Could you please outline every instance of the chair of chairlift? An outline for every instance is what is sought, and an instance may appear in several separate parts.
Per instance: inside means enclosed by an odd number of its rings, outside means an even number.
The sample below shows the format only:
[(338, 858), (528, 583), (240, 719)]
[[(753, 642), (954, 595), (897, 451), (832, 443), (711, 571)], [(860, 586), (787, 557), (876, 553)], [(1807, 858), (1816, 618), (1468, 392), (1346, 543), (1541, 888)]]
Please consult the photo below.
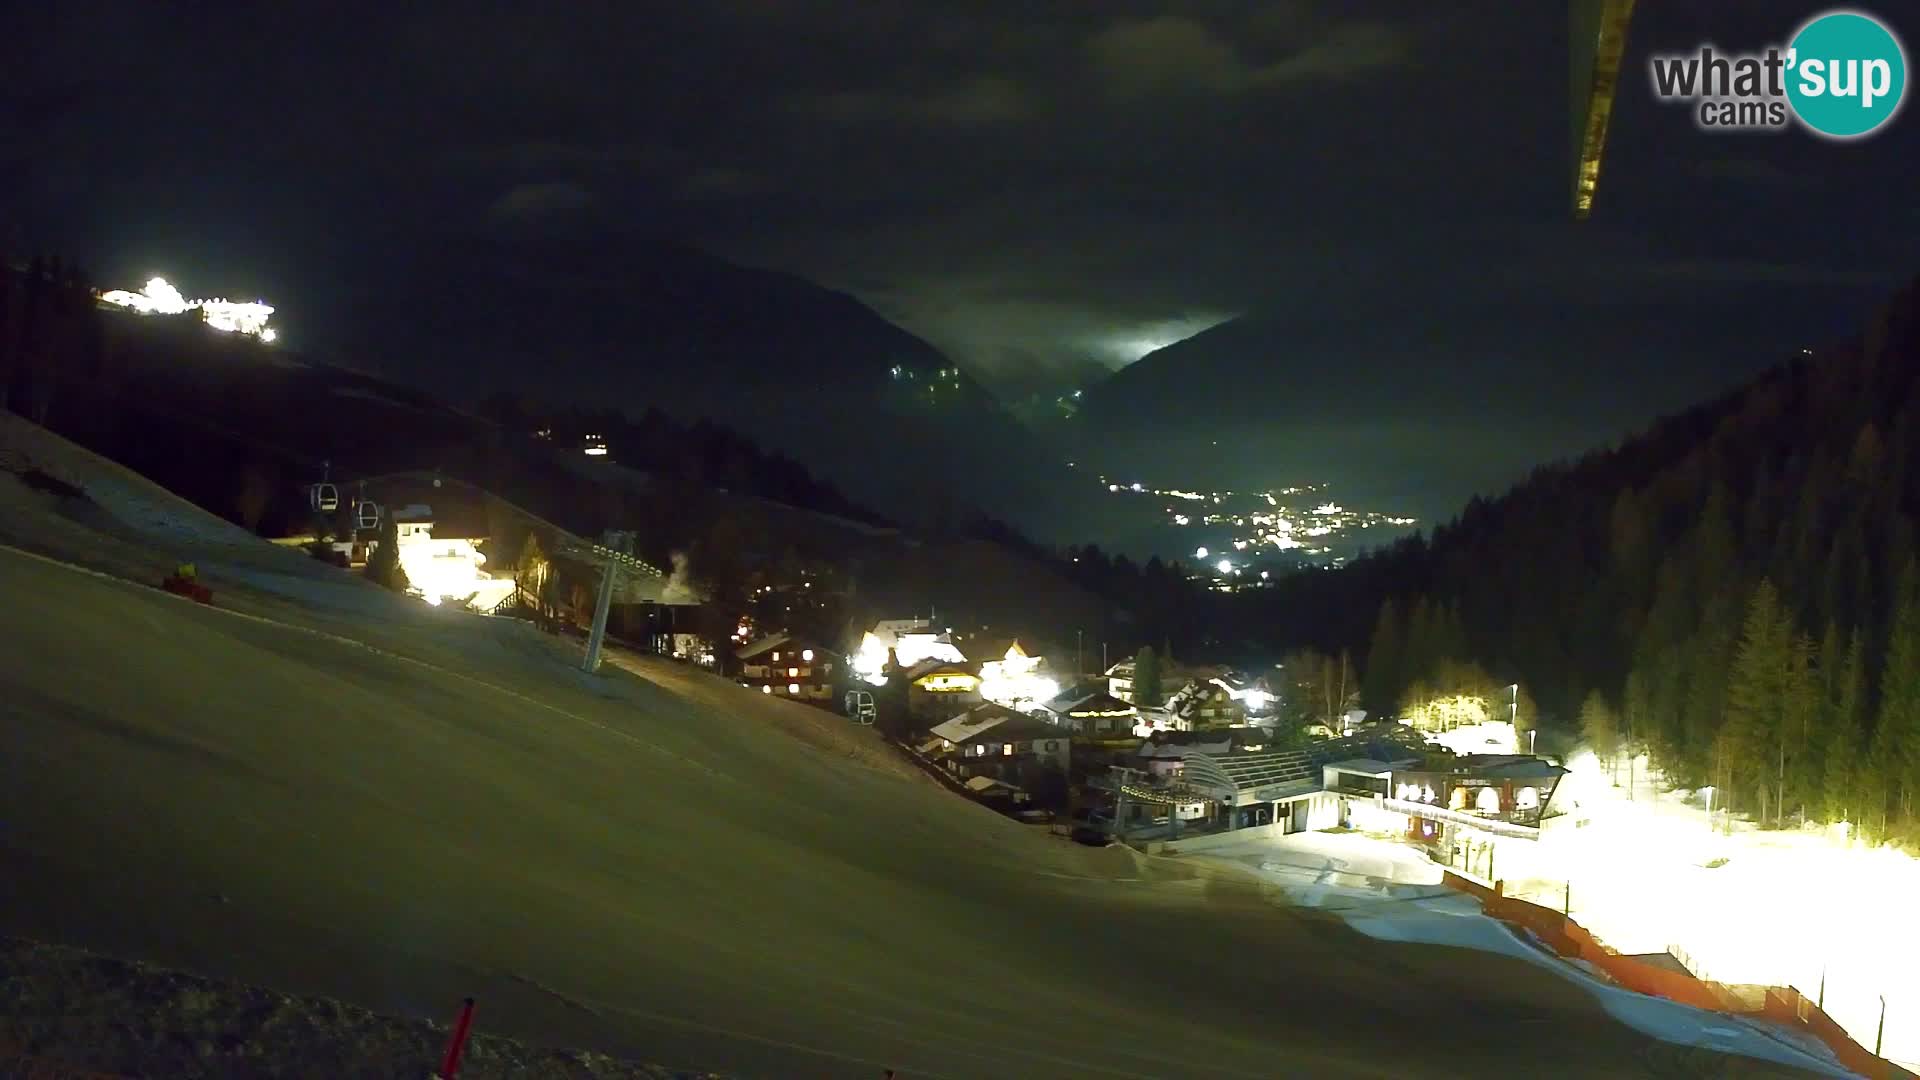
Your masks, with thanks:
[(323, 482), (311, 486), (310, 493), (310, 503), (313, 509), (322, 513), (330, 513), (336, 511), (339, 505), (337, 487), (331, 483)]

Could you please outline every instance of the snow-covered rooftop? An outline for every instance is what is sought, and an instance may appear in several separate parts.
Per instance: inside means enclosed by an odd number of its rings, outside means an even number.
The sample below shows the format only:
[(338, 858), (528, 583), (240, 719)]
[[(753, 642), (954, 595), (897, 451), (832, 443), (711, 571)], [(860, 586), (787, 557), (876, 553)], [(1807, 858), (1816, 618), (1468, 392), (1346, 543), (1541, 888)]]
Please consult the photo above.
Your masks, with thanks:
[[(1391, 772), (1396, 766), (1391, 763), (1369, 758), (1354, 758), (1328, 763), (1323, 768), (1374, 776), (1384, 775)], [(1402, 761), (1399, 767), (1405, 767), (1409, 762)]]

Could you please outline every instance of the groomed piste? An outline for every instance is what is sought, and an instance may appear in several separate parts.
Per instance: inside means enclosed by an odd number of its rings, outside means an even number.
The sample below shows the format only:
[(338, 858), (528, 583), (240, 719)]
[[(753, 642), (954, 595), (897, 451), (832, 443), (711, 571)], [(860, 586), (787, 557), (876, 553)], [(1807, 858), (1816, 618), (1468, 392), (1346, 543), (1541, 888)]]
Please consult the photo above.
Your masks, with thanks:
[[(697, 671), (631, 656), (597, 677), (578, 673), (570, 645), (522, 626), (371, 595), (367, 603), (315, 603), (315, 589), (357, 596), (358, 581), (316, 578), (298, 555), (116, 516), (110, 503), (31, 487), (9, 472), (0, 488), (0, 782), (0, 934), (64, 944), (405, 1016), (441, 1018), (465, 995), (485, 1002), (485, 1031), (668, 1065), (765, 1076), (1027, 1077), (1651, 1076), (1673, 1047), (1621, 1023), (1590, 989), (1535, 961), (1473, 949), (1371, 938), (1247, 870), (1078, 847), (969, 804), (914, 773), (872, 737), (827, 713), (760, 697)], [(160, 592), (139, 575), (190, 555), (217, 593), (212, 607)], [(54, 471), (84, 493), (96, 465), (72, 449)], [(154, 494), (136, 502), (189, 518), (199, 512)]]

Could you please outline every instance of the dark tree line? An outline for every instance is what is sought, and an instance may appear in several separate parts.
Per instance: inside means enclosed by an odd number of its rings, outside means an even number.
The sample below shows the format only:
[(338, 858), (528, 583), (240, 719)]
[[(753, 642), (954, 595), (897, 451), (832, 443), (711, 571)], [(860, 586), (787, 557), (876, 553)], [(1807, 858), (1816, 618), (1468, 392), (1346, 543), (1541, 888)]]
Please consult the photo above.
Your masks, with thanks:
[(1066, 576), (1124, 613), (1127, 625), (1117, 628), (1128, 644), (1156, 645), (1163, 648), (1162, 657), (1210, 655), (1216, 650), (1217, 606), (1203, 584), (1191, 578), (1179, 565), (1154, 556), (1141, 563), (1124, 554), (1109, 554), (1094, 544), (1070, 548), (1050, 560)]
[[(55, 258), (36, 257), (23, 266), (16, 266), (0, 252), (0, 405), (43, 425), (48, 423), (64, 383), (75, 381), (98, 383), (109, 375), (109, 348), (106, 330), (87, 274)], [(108, 420), (97, 412), (88, 418), (96, 426)]]
[[(290, 441), (283, 413), (272, 413), (273, 398), (258, 386), (224, 387), (208, 383), (207, 374), (219, 364), (195, 363), (216, 352), (244, 353), (251, 362), (265, 345), (209, 330), (199, 314), (147, 318), (103, 308), (87, 275), (53, 257), (17, 265), (0, 254), (0, 405), (152, 478), (181, 495), (248, 528), (268, 532), (295, 526), (304, 514), (305, 487), (319, 472), (285, 447)], [(239, 431), (217, 409), (236, 402), (262, 415), (262, 434)], [(315, 413), (309, 398), (298, 409)]]
[(499, 392), (482, 403), (481, 414), (514, 432), (550, 431), (555, 442), (572, 446), (588, 434), (606, 438), (614, 458), (623, 464), (689, 485), (714, 487), (877, 526), (889, 526), (887, 518), (853, 501), (830, 483), (813, 475), (805, 466), (780, 453), (763, 449), (746, 436), (704, 418), (684, 423), (651, 407), (635, 418), (616, 410), (551, 409), (537, 406), (516, 395)]
[(1920, 616), (1915, 613), (1915, 522), (1920, 513), (1920, 282), (1895, 296), (1856, 343), (1793, 358), (1737, 392), (1662, 422), (1618, 447), (1540, 470), (1502, 497), (1473, 500), (1456, 520), (1332, 574), (1302, 575), (1274, 592), (1268, 611), (1289, 641), (1366, 650), (1365, 702), (1378, 712), (1396, 709), (1413, 686), (1450, 664), (1475, 663), (1498, 681), (1520, 681), (1537, 695), (1545, 722), (1565, 727), (1601, 709), (1622, 741), (1651, 752), (1676, 782), (1718, 785), (1759, 816), (1839, 817), (1882, 832), (1911, 822), (1920, 783)]

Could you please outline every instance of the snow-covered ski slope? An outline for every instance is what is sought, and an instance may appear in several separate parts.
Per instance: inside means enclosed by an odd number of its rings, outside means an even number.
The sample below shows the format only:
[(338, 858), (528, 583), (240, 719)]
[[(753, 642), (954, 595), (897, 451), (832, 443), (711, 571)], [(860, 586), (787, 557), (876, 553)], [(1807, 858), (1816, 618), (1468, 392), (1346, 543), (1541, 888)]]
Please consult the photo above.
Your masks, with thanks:
[[(156, 582), (181, 562), (193, 562), (200, 577), (217, 588), (235, 584), (312, 609), (381, 620), (430, 620), (433, 614), (421, 605), (316, 561), (299, 551), (270, 543), (180, 497), (127, 468), (4, 410), (0, 410), (0, 541), (136, 580)], [(83, 498), (57, 498), (31, 488), (25, 477), (34, 472), (81, 492)]]
[(232, 549), (254, 551), (272, 546), (244, 529), (207, 512), (119, 464), (107, 460), (5, 410), (0, 410), (0, 462), (13, 472), (23, 464), (82, 491), (100, 509), (128, 529), (159, 540), (217, 553)]
[[(638, 658), (597, 679), (573, 671), (569, 645), (493, 619), (449, 620), (427, 635), (412, 617), (318, 611), (234, 585), (216, 609), (11, 550), (0, 550), (0, 764), (0, 929), (400, 1013), (442, 1017), (460, 996), (477, 996), (489, 1029), (546, 1044), (590, 1047), (650, 1061), (766, 1076), (1046, 1077), (1647, 1076), (1670, 1068), (1672, 1049), (1612, 1019), (1587, 990), (1532, 962), (1457, 948), (1373, 940), (1326, 914), (1292, 906), (1251, 874), (1069, 845), (970, 805), (902, 767), (872, 737), (825, 713), (747, 693), (695, 670)], [(44, 544), (83, 543), (84, 522), (37, 531)], [(7, 502), (9, 515), (55, 514), (37, 494)]]
[(1371, 937), (1387, 940), (1448, 944), (1506, 955), (1537, 964), (1584, 984), (1611, 1015), (1648, 1035), (1694, 1051), (1731, 1053), (1831, 1076), (1852, 1076), (1820, 1040), (1758, 1019), (1707, 1012), (1691, 1006), (1626, 990), (1582, 965), (1570, 964), (1483, 913), (1479, 900), (1442, 884), (1442, 868), (1409, 846), (1358, 834), (1309, 833), (1280, 836), (1264, 827), (1221, 839), (1196, 858), (1246, 866), (1283, 888), (1292, 902), (1338, 914), (1348, 925)]

